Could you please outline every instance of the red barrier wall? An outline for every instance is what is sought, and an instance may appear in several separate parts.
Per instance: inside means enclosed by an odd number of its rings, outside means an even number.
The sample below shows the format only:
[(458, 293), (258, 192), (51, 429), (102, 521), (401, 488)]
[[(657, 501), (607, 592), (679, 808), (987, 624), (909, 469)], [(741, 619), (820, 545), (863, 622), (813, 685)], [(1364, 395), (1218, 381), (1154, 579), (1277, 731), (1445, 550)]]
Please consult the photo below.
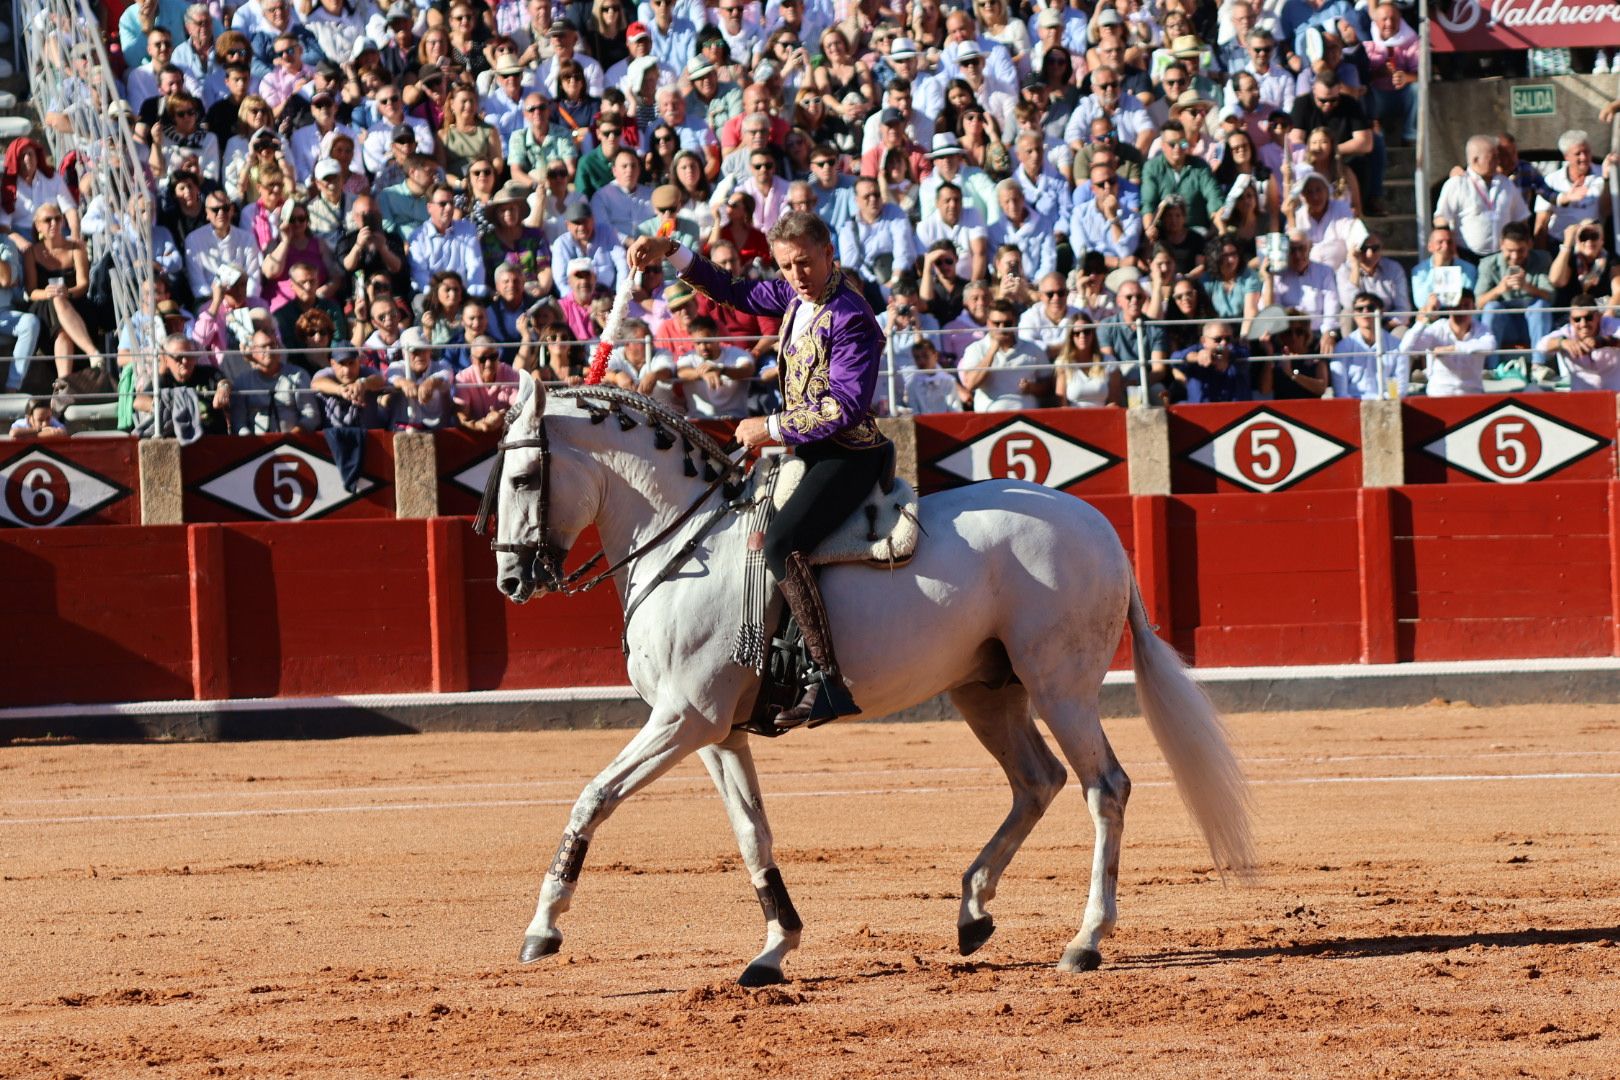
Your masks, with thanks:
[(1172, 460), (1172, 492), (1190, 494), (1357, 488), (1362, 482), (1360, 413), (1358, 402), (1349, 400), (1315, 400), (1278, 403), (1245, 403), (1174, 406), (1167, 411)]
[(367, 432), (365, 437), (358, 493), (345, 490), (325, 437), (319, 434), (205, 438), (182, 449), (183, 514), (187, 522), (302, 522), (325, 518), (350, 520), (392, 518), (395, 504), (392, 436), (384, 432)]
[(30, 528), (139, 523), (137, 441), (123, 438), (89, 438), (36, 441), (0, 440), (0, 524)]
[(991, 477), (1029, 480), (1082, 496), (1126, 494), (1129, 490), (1124, 410), (1118, 409), (1055, 409), (1032, 413), (950, 414), (915, 417), (920, 490), (923, 494)]
[(1405, 448), (1405, 477), (1407, 484), (1464, 483), (1520, 483), (1543, 480), (1612, 479), (1616, 476), (1616, 395), (1602, 392), (1578, 392), (1407, 399), (1402, 405)]

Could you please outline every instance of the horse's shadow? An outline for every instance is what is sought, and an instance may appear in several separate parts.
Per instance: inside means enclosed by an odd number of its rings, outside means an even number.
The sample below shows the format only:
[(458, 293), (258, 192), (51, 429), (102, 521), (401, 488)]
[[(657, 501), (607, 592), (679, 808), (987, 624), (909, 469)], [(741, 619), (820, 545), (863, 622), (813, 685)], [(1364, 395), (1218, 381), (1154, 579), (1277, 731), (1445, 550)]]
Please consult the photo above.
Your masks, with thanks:
[(1113, 957), (1107, 965), (1114, 968), (1153, 968), (1209, 966), (1226, 962), (1275, 957), (1315, 957), (1327, 959), (1349, 959), (1429, 953), (1443, 953), (1478, 945), (1493, 948), (1517, 948), (1552, 945), (1578, 945), (1620, 940), (1620, 926), (1586, 928), (1536, 929), (1487, 933), (1390, 935), (1359, 938), (1338, 938), (1271, 946), (1163, 951)]

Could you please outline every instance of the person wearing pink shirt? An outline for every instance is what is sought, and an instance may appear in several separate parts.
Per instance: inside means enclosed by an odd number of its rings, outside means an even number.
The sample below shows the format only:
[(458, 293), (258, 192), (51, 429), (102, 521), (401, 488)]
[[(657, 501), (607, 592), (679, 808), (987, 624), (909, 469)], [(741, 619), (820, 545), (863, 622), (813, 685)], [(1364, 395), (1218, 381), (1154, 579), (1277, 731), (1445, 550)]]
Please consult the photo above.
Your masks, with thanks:
[(1419, 38), (1415, 30), (1402, 19), (1399, 8), (1390, 0), (1381, 0), (1372, 11), (1372, 34), (1363, 46), (1372, 70), (1371, 80), (1372, 117), (1382, 122), (1385, 131), (1397, 135), (1402, 144), (1411, 144), (1416, 141), (1417, 93), (1416, 86), (1420, 48)]

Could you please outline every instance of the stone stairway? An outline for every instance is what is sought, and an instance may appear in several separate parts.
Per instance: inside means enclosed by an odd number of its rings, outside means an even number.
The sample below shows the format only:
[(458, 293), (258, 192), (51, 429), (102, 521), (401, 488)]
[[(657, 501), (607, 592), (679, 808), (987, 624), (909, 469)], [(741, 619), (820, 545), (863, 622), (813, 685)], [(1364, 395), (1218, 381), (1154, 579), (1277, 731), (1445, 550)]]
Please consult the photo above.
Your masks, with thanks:
[(1415, 149), (1411, 147), (1389, 147), (1385, 183), (1384, 200), (1386, 213), (1381, 216), (1364, 218), (1368, 227), (1380, 233), (1385, 238), (1385, 255), (1398, 261), (1409, 270), (1426, 255), (1419, 246), (1416, 215), (1415, 180)]

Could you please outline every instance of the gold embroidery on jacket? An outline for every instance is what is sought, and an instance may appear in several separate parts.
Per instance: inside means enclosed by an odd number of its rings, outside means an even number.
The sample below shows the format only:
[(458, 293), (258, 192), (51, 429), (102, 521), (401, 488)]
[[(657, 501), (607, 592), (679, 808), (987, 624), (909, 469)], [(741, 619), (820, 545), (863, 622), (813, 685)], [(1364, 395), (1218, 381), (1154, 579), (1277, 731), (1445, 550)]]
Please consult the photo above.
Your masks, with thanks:
[[(806, 332), (794, 338), (782, 349), (779, 360), (784, 406), (780, 419), (781, 429), (813, 440), (822, 429), (838, 425), (844, 418), (843, 407), (831, 392), (830, 365), (825, 335), (831, 329), (834, 311), (824, 307), (815, 317)], [(864, 448), (879, 445), (886, 440), (869, 414), (830, 436), (835, 442), (853, 448)], [(795, 299), (784, 314), (782, 326), (791, 329), (799, 301)]]

